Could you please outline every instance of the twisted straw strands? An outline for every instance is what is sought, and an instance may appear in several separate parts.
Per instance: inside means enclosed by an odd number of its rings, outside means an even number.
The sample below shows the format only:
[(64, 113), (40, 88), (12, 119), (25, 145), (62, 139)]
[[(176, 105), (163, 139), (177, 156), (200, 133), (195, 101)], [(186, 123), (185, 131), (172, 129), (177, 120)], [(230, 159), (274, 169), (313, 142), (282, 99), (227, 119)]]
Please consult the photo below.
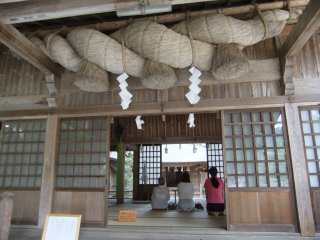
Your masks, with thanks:
[[(195, 17), (189, 20), (190, 30), (194, 39), (209, 43), (236, 43), (245, 46), (252, 45), (267, 38), (273, 37), (279, 34), (283, 29), (289, 16), (289, 12), (284, 10), (274, 10), (270, 11), (262, 12), (261, 17), (257, 16), (252, 20), (239, 20), (232, 17), (219, 14)], [(172, 27), (172, 30), (187, 36), (188, 34), (187, 21), (182, 21)]]
[(192, 60), (194, 57), (194, 65), (202, 71), (208, 71), (211, 69), (212, 57), (215, 47), (210, 44), (198, 41), (194, 41), (195, 54), (192, 57), (192, 46), (189, 38), (173, 31), (163, 25), (150, 21), (138, 21), (130, 24), (126, 27), (117, 31), (109, 36), (120, 42), (123, 38), (126, 46), (138, 54), (147, 59), (165, 64), (175, 68), (184, 68), (189, 66), (192, 64)]
[(67, 40), (58, 35), (50, 34), (44, 38), (46, 44), (41, 44), (41, 39), (35, 40), (42, 50), (43, 45), (47, 46), (46, 48), (49, 53), (49, 57), (60, 64), (67, 69), (71, 71), (76, 72), (76, 79), (74, 85), (82, 90), (92, 92), (100, 92), (105, 91), (109, 88), (109, 84), (107, 72), (95, 65), (79, 57), (77, 54), (67, 41)]
[[(104, 34), (96, 30), (83, 28), (79, 28), (71, 31), (68, 35), (67, 39), (71, 45), (77, 52), (80, 56), (95, 64), (104, 69), (115, 74), (121, 74), (125, 72), (124, 65), (128, 74), (135, 77), (141, 78), (143, 74), (143, 70), (145, 59), (132, 51), (125, 47), (122, 52), (121, 44)], [(125, 59), (123, 61), (123, 51), (125, 55)]]

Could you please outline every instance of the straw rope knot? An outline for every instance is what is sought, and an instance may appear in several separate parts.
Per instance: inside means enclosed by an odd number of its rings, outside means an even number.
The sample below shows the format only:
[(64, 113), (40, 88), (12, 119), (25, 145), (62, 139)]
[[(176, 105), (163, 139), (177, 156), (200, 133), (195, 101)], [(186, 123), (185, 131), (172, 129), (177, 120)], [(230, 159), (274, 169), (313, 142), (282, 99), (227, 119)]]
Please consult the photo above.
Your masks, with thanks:
[(122, 34), (121, 48), (122, 54), (122, 63), (123, 71), (126, 72), (127, 72), (126, 70), (125, 57), (125, 53), (124, 38), (124, 34)]
[(186, 25), (189, 39), (190, 39), (191, 46), (192, 52), (192, 68), (195, 64), (195, 51), (194, 42), (190, 28), (190, 22), (189, 17), (190, 19), (190, 15), (189, 11), (185, 14), (187, 14), (186, 21)]
[(258, 14), (264, 26), (264, 34), (262, 39), (264, 40), (266, 38), (268, 31), (268, 25), (265, 20), (262, 14), (258, 4), (254, 4), (256, 11)]

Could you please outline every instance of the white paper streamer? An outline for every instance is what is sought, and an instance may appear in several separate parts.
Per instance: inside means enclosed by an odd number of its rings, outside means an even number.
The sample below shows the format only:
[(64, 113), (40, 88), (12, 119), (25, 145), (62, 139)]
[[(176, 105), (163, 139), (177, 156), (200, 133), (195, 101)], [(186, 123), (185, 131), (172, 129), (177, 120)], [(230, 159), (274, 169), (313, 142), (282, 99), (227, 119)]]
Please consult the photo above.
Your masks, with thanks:
[(144, 122), (141, 118), (141, 116), (137, 116), (135, 119), (137, 127), (137, 128), (141, 130), (142, 128), (143, 130), (142, 125), (143, 123), (144, 125)]
[(201, 75), (201, 71), (194, 67), (191, 67), (188, 71), (192, 74), (189, 80), (191, 83), (189, 87), (189, 89), (190, 91), (185, 95), (188, 100), (191, 104), (197, 104), (199, 101), (201, 96), (197, 95), (201, 92), (201, 88), (197, 85), (199, 85), (201, 81), (199, 78)]
[(128, 108), (130, 103), (132, 102), (131, 97), (132, 99), (132, 95), (127, 89), (128, 85), (126, 81), (126, 80), (129, 76), (125, 73), (123, 73), (117, 77), (117, 81), (119, 82), (119, 86), (121, 90), (121, 92), (119, 94), (121, 98), (121, 105), (123, 110), (127, 109)]
[(195, 127), (194, 120), (195, 120), (194, 113), (190, 113), (188, 119), (187, 123), (189, 123), (189, 128), (191, 128)]

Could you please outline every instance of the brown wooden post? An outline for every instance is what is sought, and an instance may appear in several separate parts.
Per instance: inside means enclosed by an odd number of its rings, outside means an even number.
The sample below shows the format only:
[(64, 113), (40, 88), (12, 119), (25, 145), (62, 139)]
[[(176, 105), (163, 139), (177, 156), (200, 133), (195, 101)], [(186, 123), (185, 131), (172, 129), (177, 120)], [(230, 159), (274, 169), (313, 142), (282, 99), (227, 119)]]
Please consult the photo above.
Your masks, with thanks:
[(133, 161), (133, 200), (139, 200), (139, 195), (138, 191), (139, 183), (139, 150), (135, 150), (134, 152)]
[(296, 200), (297, 206), (298, 220), (300, 227), (300, 231), (302, 236), (315, 236), (315, 228), (313, 216), (309, 185), (307, 168), (303, 141), (301, 140), (303, 139), (299, 114), (299, 110), (297, 104), (285, 103), (285, 111), (287, 124), (291, 158), (292, 164), (292, 168), (295, 191)]
[(46, 134), (45, 142), (44, 159), (42, 179), (41, 189), (40, 196), (39, 215), (38, 222), (38, 228), (44, 228), (45, 219), (47, 214), (51, 213), (52, 209), (55, 181), (55, 155), (57, 143), (58, 129), (58, 119), (57, 115), (49, 115), (47, 119)]
[(107, 130), (105, 134), (106, 134), (106, 176), (105, 183), (106, 181), (105, 188), (105, 200), (106, 198), (105, 205), (105, 226), (107, 226), (108, 222), (108, 215), (109, 199), (110, 181), (110, 155), (111, 137), (111, 117), (107, 117)]
[(124, 202), (124, 178), (125, 160), (125, 146), (123, 143), (119, 143), (118, 146), (117, 166), (117, 171), (116, 186), (116, 190), (117, 204), (123, 204)]

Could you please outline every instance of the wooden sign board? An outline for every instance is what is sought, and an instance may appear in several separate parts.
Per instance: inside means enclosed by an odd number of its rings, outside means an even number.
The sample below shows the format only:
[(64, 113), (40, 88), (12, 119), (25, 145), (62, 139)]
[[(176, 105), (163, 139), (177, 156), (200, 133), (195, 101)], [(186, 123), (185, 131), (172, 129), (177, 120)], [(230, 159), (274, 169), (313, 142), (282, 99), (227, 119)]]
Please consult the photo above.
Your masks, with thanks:
[(42, 236), (42, 240), (78, 240), (79, 236), (80, 227), (81, 219), (81, 215), (59, 214), (47, 214), (45, 224)]
[(118, 221), (121, 222), (136, 222), (136, 219), (137, 211), (131, 210), (120, 210), (119, 213)]

